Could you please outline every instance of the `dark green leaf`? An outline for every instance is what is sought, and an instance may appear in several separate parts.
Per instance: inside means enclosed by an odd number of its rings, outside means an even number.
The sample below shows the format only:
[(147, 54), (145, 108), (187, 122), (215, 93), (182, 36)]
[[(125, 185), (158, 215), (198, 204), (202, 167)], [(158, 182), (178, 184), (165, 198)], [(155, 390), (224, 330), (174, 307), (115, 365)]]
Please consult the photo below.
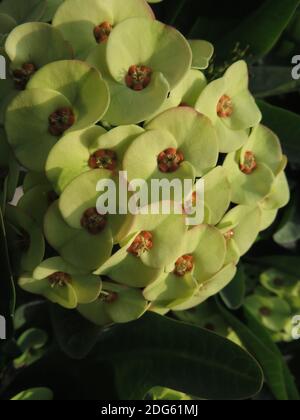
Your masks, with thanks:
[(246, 276), (244, 268), (241, 262), (238, 267), (237, 273), (235, 277), (232, 281), (220, 294), (224, 302), (228, 308), (233, 309), (237, 309), (241, 307), (243, 303), (245, 297), (246, 289)]
[(171, 25), (175, 25), (177, 18), (180, 16), (181, 12), (182, 12), (187, 0), (177, 0), (179, 1), (175, 4), (173, 4), (172, 13), (172, 14), (169, 20), (169, 24)]
[(261, 100), (257, 100), (258, 104), (262, 112), (263, 116), (263, 123), (271, 129), (278, 135), (280, 139), (285, 153), (288, 157), (291, 162), (300, 163), (300, 116), (292, 112), (271, 105)]
[(223, 57), (227, 58), (234, 49), (239, 42), (239, 44), (242, 51), (249, 47), (248, 54), (257, 58), (265, 55), (274, 47), (293, 16), (296, 9), (300, 2), (299, 0), (265, 0), (265, 2), (253, 13), (240, 23), (240, 25), (231, 32), (229, 32), (218, 45), (218, 53)]
[[(55, 395), (62, 395), (67, 398), (93, 399), (100, 400), (107, 398), (107, 391), (114, 395), (114, 386), (111, 382), (113, 377), (118, 393), (118, 397), (123, 400), (143, 399), (147, 392), (155, 386), (163, 386), (206, 399), (246, 399), (258, 393), (262, 385), (262, 372), (256, 361), (240, 347), (221, 337), (194, 326), (149, 313), (139, 320), (125, 325), (118, 325), (101, 333), (95, 346), (86, 358), (81, 360), (72, 360), (54, 348), (46, 357), (19, 374), (13, 386), (18, 390), (28, 386), (33, 387), (43, 384), (53, 389)], [(110, 369), (114, 365), (114, 375)]]
[(215, 334), (191, 325), (149, 313), (141, 319), (133, 323), (115, 327), (100, 336), (99, 342), (93, 352), (93, 356), (99, 360), (112, 360), (115, 367), (116, 379), (119, 394), (122, 399), (141, 399), (153, 386), (161, 386), (173, 389), (202, 398), (211, 400), (224, 399), (244, 399), (255, 395), (260, 389), (262, 382), (262, 374), (260, 368), (252, 357), (242, 349), (231, 342)]
[(300, 278), (300, 257), (290, 256), (275, 255), (273, 256), (268, 256), (252, 259), (253, 263), (259, 264), (267, 268), (273, 268), (277, 270), (292, 276)]
[(280, 95), (291, 92), (296, 91), (300, 89), (300, 80), (293, 80), (291, 74), (291, 67), (264, 66), (251, 67), (251, 92), (258, 98), (263, 98)]
[[(299, 396), (285, 362), (279, 350), (264, 327), (248, 312), (246, 312), (247, 319), (249, 324), (249, 328), (229, 312), (223, 307), (219, 305), (224, 318), (227, 320), (238, 335), (244, 345), (257, 359), (260, 363), (263, 369), (266, 381), (269, 387), (277, 400), (298, 400)], [(289, 376), (287, 379), (287, 371)]]
[(98, 336), (102, 329), (89, 322), (79, 315), (77, 311), (66, 310), (57, 305), (51, 305), (51, 318), (55, 335), (58, 342), (62, 350), (70, 357), (74, 359), (83, 359), (88, 355), (97, 342)]

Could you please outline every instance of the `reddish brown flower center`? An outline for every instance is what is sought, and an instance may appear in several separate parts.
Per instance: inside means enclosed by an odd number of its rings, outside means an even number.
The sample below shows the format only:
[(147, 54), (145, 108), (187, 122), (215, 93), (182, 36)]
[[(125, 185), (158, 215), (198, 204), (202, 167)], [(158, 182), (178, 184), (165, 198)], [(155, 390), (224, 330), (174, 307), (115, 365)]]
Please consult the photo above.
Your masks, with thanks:
[(164, 173), (171, 173), (177, 171), (184, 160), (184, 156), (183, 153), (178, 150), (174, 148), (169, 148), (159, 154), (157, 161), (158, 163), (159, 170)]
[(244, 162), (240, 164), (240, 169), (244, 174), (248, 175), (252, 173), (257, 167), (256, 157), (255, 157), (254, 153), (250, 151), (246, 151), (244, 157)]
[(71, 277), (69, 274), (62, 272), (56, 272), (48, 277), (48, 280), (52, 288), (53, 287), (64, 287), (69, 283), (71, 283)]
[(184, 255), (177, 260), (175, 264), (174, 274), (179, 277), (182, 277), (189, 273), (193, 270), (194, 266), (194, 259), (192, 255)]
[(31, 63), (24, 63), (21, 68), (13, 71), (13, 77), (15, 88), (19, 90), (24, 90), (31, 76), (35, 73), (37, 69), (35, 65)]
[(60, 136), (67, 130), (75, 123), (75, 117), (74, 113), (72, 109), (67, 107), (62, 108), (58, 109), (50, 115), (48, 120), (49, 122), (49, 133), (54, 136)]
[(226, 95), (223, 95), (220, 99), (217, 105), (217, 113), (220, 118), (227, 118), (231, 116), (233, 112), (233, 105), (232, 101), (230, 97)]
[(150, 83), (151, 82), (152, 70), (150, 67), (143, 65), (134, 65), (129, 68), (129, 69), (127, 74), (125, 78), (126, 85), (133, 90), (138, 91), (140, 91), (146, 88)]
[(150, 251), (153, 247), (153, 236), (150, 232), (146, 231), (142, 231), (135, 239), (131, 245), (127, 250), (127, 252), (137, 257), (141, 257), (144, 253)]
[(92, 154), (88, 162), (90, 168), (95, 169), (107, 169), (113, 171), (116, 169), (118, 160), (117, 159), (117, 155), (114, 151), (105, 149), (101, 149)]
[(262, 316), (266, 317), (270, 317), (272, 314), (272, 312), (270, 308), (266, 307), (261, 307), (259, 311)]
[(81, 219), (81, 226), (89, 232), (90, 234), (95, 235), (100, 234), (105, 228), (107, 224), (107, 214), (103, 215), (98, 213), (96, 208), (90, 208), (85, 211)]
[(234, 230), (230, 230), (224, 234), (224, 236), (226, 240), (230, 240), (234, 238), (235, 234)]
[(112, 32), (113, 27), (108, 21), (104, 22), (94, 28), (94, 36), (96, 40), (99, 44), (107, 41), (111, 32)]

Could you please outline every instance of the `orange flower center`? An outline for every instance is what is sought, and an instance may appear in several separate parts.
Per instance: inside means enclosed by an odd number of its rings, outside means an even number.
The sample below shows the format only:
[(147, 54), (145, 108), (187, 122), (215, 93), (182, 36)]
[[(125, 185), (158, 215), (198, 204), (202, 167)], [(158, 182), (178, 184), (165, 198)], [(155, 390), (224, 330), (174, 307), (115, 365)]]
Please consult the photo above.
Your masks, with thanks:
[(94, 28), (94, 36), (96, 40), (99, 44), (107, 41), (111, 32), (112, 32), (113, 27), (112, 26), (109, 22), (104, 22)]
[(256, 157), (255, 157), (254, 153), (250, 151), (246, 151), (244, 158), (244, 162), (241, 164), (240, 165), (240, 169), (244, 174), (248, 175), (252, 173), (257, 167)]
[(174, 274), (179, 277), (183, 277), (184, 276), (188, 273), (192, 271), (194, 267), (194, 259), (192, 255), (185, 255), (181, 257), (176, 261), (175, 266)]
[(144, 253), (150, 251), (153, 247), (153, 235), (150, 233), (152, 232), (144, 231), (137, 236), (131, 245), (127, 250), (127, 252), (137, 257), (141, 257)]
[(152, 70), (150, 67), (143, 65), (132, 65), (129, 69), (127, 74), (125, 78), (126, 86), (135, 91), (140, 91), (146, 88), (150, 83), (151, 82)]
[(184, 160), (184, 156), (183, 153), (174, 148), (169, 148), (159, 154), (157, 161), (158, 163), (159, 170), (164, 173), (171, 173), (177, 171)]
[(217, 105), (217, 113), (220, 118), (227, 118), (231, 116), (233, 112), (233, 106), (232, 101), (230, 97), (226, 95), (223, 95), (220, 99)]

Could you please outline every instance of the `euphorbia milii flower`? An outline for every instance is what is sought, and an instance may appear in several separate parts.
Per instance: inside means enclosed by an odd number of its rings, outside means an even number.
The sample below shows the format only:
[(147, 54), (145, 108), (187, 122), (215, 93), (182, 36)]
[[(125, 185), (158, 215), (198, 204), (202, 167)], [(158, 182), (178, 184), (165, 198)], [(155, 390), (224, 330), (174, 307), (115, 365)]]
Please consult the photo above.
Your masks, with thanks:
[(283, 298), (292, 303), (293, 298), (299, 298), (300, 294), (299, 295), (300, 289), (300, 282), (297, 277), (291, 276), (287, 274), (274, 269), (270, 269), (262, 273), (260, 277), (260, 281), (263, 287), (272, 293), (277, 295), (278, 297)]
[(149, 301), (157, 303), (162, 306), (169, 308), (176, 307), (184, 303), (192, 298), (198, 290), (204, 287), (203, 294), (204, 296), (205, 282), (216, 274), (223, 267), (226, 253), (226, 243), (224, 238), (220, 232), (215, 228), (207, 225), (202, 225), (189, 230), (183, 238), (183, 245), (180, 255), (165, 271), (157, 280), (149, 285), (144, 291), (144, 295)]
[(249, 129), (257, 125), (261, 120), (261, 114), (255, 102), (248, 89), (248, 70), (245, 61), (238, 61), (228, 69), (223, 77), (210, 83), (201, 94), (195, 106), (197, 110), (210, 118), (216, 129), (218, 137), (220, 152), (225, 153), (235, 151), (245, 144), (248, 138)]
[(103, 288), (98, 299), (92, 303), (87, 305), (79, 305), (78, 310), (84, 317), (93, 323), (100, 326), (104, 326), (116, 323), (126, 323), (140, 318), (146, 311), (149, 305), (143, 296), (142, 292), (140, 290), (128, 288), (109, 281), (103, 281)]
[(262, 215), (261, 230), (264, 230), (271, 226), (277, 216), (279, 210), (287, 205), (290, 200), (290, 191), (287, 179), (284, 170), (277, 175), (273, 184), (270, 192), (259, 204), (262, 211)]
[(261, 296), (257, 294), (246, 297), (244, 306), (255, 318), (269, 330), (273, 332), (279, 332), (283, 331), (288, 320), (292, 315), (291, 309), (288, 303), (284, 300), (277, 297), (271, 296)]
[(148, 5), (145, 0), (107, 0), (85, 0), (84, 2), (79, 0), (65, 0), (56, 13), (53, 20), (53, 25), (58, 28), (73, 47), (77, 58), (85, 59), (91, 50), (98, 44), (104, 45), (107, 41), (111, 33), (117, 25), (126, 19), (134, 17), (144, 17), (150, 19), (154, 19), (154, 15), (151, 8)]
[[(172, 263), (172, 262), (181, 251), (182, 245), (182, 240), (187, 230), (184, 214), (175, 214), (176, 207), (172, 208), (172, 203), (170, 203), (170, 214), (164, 214), (161, 210), (161, 202), (157, 207), (157, 214), (151, 213), (151, 207), (147, 206), (141, 209), (141, 214), (133, 216), (129, 215), (127, 223), (130, 226), (126, 233), (126, 237), (122, 243), (125, 241), (127, 246), (127, 252), (136, 258), (141, 260), (142, 263), (151, 268), (160, 269)], [(149, 213), (145, 214), (145, 210)]]
[(175, 88), (183, 79), (190, 69), (192, 58), (190, 46), (183, 36), (175, 29), (156, 21), (143, 18), (132, 18), (124, 21), (114, 29), (107, 42), (106, 49), (97, 47), (88, 58), (88, 62), (98, 68), (107, 82), (111, 93), (111, 106), (103, 119), (113, 125), (119, 125), (139, 123), (150, 118), (165, 101), (169, 92)]
[[(222, 218), (225, 214), (229, 207), (231, 202), (231, 186), (227, 177), (225, 169), (221, 166), (217, 166), (217, 167), (208, 172), (202, 179), (204, 182), (204, 222), (210, 225), (216, 225)], [(196, 190), (193, 194), (193, 204), (195, 204), (196, 194)]]
[(49, 63), (60, 60), (73, 58), (73, 54), (71, 46), (64, 40), (60, 32), (49, 24), (36, 22), (37, 23), (26, 23), (16, 27), (7, 38), (5, 44), (5, 54), (7, 58), (7, 78), (0, 83), (0, 92), (4, 95), (0, 95), (0, 121), (3, 121), (5, 109), (9, 103), (20, 91), (25, 89), (28, 82), (38, 69)]
[(135, 288), (143, 288), (147, 286), (159, 277), (163, 273), (163, 268), (153, 268), (144, 264), (141, 258), (137, 257), (136, 253), (133, 253), (130, 241), (123, 245), (123, 247), (109, 258), (94, 274), (108, 277), (113, 281), (120, 284)]
[[(20, 93), (8, 106), (5, 121), (5, 127), (9, 142), (13, 148), (16, 156), (21, 163), (29, 169), (39, 172), (43, 171), (49, 153), (54, 145), (66, 132), (79, 130), (90, 126), (100, 120), (109, 105), (109, 93), (106, 84), (97, 70), (92, 68), (85, 63), (77, 61), (58, 61), (47, 65), (35, 73), (27, 85), (26, 90)], [(31, 153), (34, 146), (35, 153)]]
[(223, 266), (221, 270), (205, 281), (197, 288), (194, 294), (191, 298), (176, 306), (171, 309), (178, 311), (182, 311), (196, 307), (206, 301), (211, 297), (217, 294), (222, 290), (232, 281), (236, 274), (237, 269), (234, 263), (230, 263)]
[(259, 124), (252, 132), (250, 137), (242, 149), (237, 152), (227, 155), (224, 163), (224, 167), (232, 187), (232, 202), (240, 204), (252, 205), (263, 199), (270, 194), (275, 178), (284, 168), (286, 164), (286, 158), (283, 156), (281, 146), (278, 138), (272, 131)]
[(80, 229), (70, 227), (64, 220), (58, 208), (58, 202), (54, 202), (50, 207), (45, 215), (44, 224), (44, 232), (48, 243), (60, 254), (63, 259), (75, 267), (89, 271), (93, 271), (100, 265), (106, 262), (111, 255), (113, 247), (113, 238), (110, 230), (103, 225), (97, 234), (89, 231), (82, 226)]
[(239, 205), (228, 212), (217, 226), (221, 233), (223, 234), (227, 244), (227, 252), (226, 263), (234, 262), (235, 264), (239, 261), (240, 257), (247, 253), (256, 240), (261, 228), (261, 224), (262, 212), (258, 206), (254, 207)]
[(19, 280), (20, 287), (28, 292), (43, 296), (54, 303), (56, 303), (68, 309), (75, 309), (80, 304), (86, 304), (95, 301), (100, 294), (102, 285), (99, 277), (87, 273), (79, 270), (68, 264), (64, 260), (59, 257), (54, 257), (43, 262), (34, 270), (32, 274), (24, 274)]
[(145, 131), (140, 126), (124, 126), (118, 127), (108, 132), (100, 126), (95, 126), (79, 131), (73, 132), (64, 136), (52, 149), (48, 157), (46, 165), (46, 170), (47, 176), (58, 193), (61, 193), (70, 182), (82, 173), (97, 169), (106, 169), (116, 173), (122, 169), (124, 155), (128, 148), (135, 139), (137, 137)]
[(163, 103), (148, 119), (148, 122), (165, 111), (178, 106), (188, 106), (194, 108), (196, 102), (199, 96), (204, 89), (207, 85), (207, 81), (203, 73), (195, 69), (191, 69), (177, 86), (173, 90), (169, 92), (168, 96)]
[(146, 132), (137, 138), (128, 149), (124, 157), (123, 167), (128, 173), (128, 180), (141, 178), (146, 180), (167, 178), (168, 179), (174, 179), (174, 178), (195, 180), (196, 177), (200, 177), (216, 165), (218, 157), (218, 150), (215, 132), (208, 118), (207, 118), (190, 108), (184, 107), (169, 110), (160, 115), (145, 126)]

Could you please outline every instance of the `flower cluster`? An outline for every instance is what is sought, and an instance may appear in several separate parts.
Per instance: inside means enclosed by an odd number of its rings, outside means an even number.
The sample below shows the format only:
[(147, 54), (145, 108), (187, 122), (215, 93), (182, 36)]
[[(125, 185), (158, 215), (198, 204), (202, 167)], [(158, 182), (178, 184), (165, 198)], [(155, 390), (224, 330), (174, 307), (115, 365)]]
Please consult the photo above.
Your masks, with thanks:
[[(6, 212), (12, 239), (22, 254), (19, 285), (26, 291), (40, 295), (68, 309), (76, 309), (87, 319), (99, 325), (127, 322), (139, 318), (148, 310), (164, 314), (171, 310), (180, 311), (197, 306), (219, 292), (234, 278), (239, 260), (252, 247), (260, 232), (271, 226), (279, 209), (289, 202), (289, 190), (284, 171), (287, 162), (276, 135), (261, 124), (262, 116), (248, 88), (248, 69), (245, 61), (238, 61), (228, 68), (223, 77), (208, 83), (204, 73), (213, 55), (213, 46), (206, 41), (188, 40), (177, 30), (156, 20), (151, 8), (145, 0), (64, 0), (57, 8), (45, 9), (44, 1), (29, 1), (31, 8), (19, 7), (23, 16), (15, 16), (13, 4), (20, 4), (17, 0), (1, 2), (0, 19), (4, 21), (3, 48), (8, 61), (9, 77), (0, 88), (0, 122), (5, 128), (0, 130), (1, 168), (14, 172), (17, 160), (27, 171), (23, 187), (24, 194), (16, 207), (7, 206)], [(127, 171), (129, 181), (140, 178), (150, 184), (153, 179), (205, 181), (205, 215), (202, 225), (188, 227), (185, 213), (123, 215), (121, 203), (117, 203), (118, 211), (114, 214), (97, 211), (97, 200), (106, 193), (97, 191), (99, 180), (112, 180), (118, 187), (120, 171)]]

